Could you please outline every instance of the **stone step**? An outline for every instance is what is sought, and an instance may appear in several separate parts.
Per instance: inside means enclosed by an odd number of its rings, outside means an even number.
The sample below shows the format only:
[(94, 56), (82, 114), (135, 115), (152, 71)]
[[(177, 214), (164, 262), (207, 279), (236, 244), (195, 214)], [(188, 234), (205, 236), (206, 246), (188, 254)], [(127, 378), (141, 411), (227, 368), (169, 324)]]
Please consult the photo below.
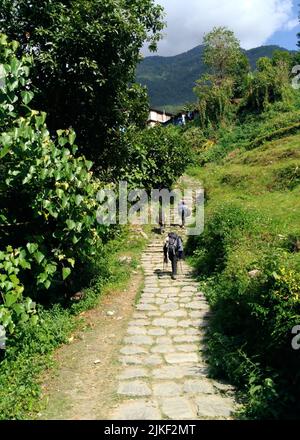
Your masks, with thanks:
[(117, 393), (121, 402), (117, 404), (112, 416), (112, 420), (174, 420), (231, 419), (236, 406), (232, 387), (209, 379), (205, 355), (207, 332), (209, 321), (213, 315), (203, 292), (199, 292), (199, 284), (193, 277), (193, 271), (184, 260), (178, 264), (178, 275), (176, 280), (170, 280), (171, 263), (164, 267), (163, 260), (163, 243), (168, 232), (175, 231), (184, 237), (186, 232), (178, 227), (168, 227), (162, 236), (151, 241), (142, 256), (142, 264), (145, 276), (144, 285), (139, 302), (128, 326), (120, 352), (120, 362), (121, 366)]

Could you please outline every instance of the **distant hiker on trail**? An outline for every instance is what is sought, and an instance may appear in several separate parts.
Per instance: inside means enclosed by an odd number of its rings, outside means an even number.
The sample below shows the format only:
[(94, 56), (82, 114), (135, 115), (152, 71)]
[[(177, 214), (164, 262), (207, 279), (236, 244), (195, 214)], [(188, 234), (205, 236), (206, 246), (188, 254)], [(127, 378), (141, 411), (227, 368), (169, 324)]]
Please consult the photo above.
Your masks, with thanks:
[(158, 221), (160, 228), (160, 234), (163, 234), (164, 232), (166, 222), (166, 218), (165, 213), (161, 204), (160, 203), (159, 210)]
[(183, 258), (183, 245), (181, 237), (180, 237), (175, 233), (170, 232), (166, 239), (163, 250), (164, 252), (164, 264), (168, 265), (168, 258), (171, 262), (172, 268), (172, 279), (176, 281), (177, 271), (177, 264), (178, 260), (182, 260)]
[(178, 213), (180, 217), (181, 221), (181, 228), (184, 228), (185, 226), (186, 217), (189, 217), (190, 215), (191, 214), (189, 209), (185, 203), (185, 201), (183, 200), (179, 203), (178, 208)]

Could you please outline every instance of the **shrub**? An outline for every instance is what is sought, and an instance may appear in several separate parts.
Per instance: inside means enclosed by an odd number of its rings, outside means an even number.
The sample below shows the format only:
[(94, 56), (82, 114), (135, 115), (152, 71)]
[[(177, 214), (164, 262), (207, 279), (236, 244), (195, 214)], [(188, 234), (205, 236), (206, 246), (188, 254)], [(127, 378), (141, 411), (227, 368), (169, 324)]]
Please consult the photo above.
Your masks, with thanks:
[(171, 126), (167, 127), (158, 126), (141, 131), (131, 130), (126, 133), (126, 141), (128, 145), (128, 150), (129, 159), (128, 164), (120, 171), (123, 179), (127, 181), (132, 186), (140, 186), (148, 190), (152, 189), (171, 188), (172, 184), (182, 175), (187, 165), (191, 162), (192, 156), (192, 152), (190, 147), (182, 137), (180, 129)]
[[(27, 57), (19, 58), (15, 55), (19, 44), (8, 42), (3, 34), (0, 38), (0, 66), (5, 78), (0, 90), (0, 113), (1, 117), (0, 152), (0, 204), (1, 208), (0, 221), (0, 288), (1, 292), (0, 315), (0, 323), (13, 332), (16, 322), (21, 323), (32, 315), (32, 301), (24, 299), (23, 295), (44, 300), (45, 292), (51, 288), (60, 293), (67, 290), (66, 279), (70, 284), (75, 273), (80, 276), (85, 265), (90, 262), (94, 253), (101, 244), (101, 238), (105, 231), (96, 223), (96, 195), (101, 183), (91, 173), (92, 163), (80, 156), (76, 156), (75, 133), (70, 130), (57, 132), (57, 138), (50, 137), (45, 121), (47, 115), (31, 109), (27, 106), (33, 97), (28, 77), (31, 59)], [(30, 318), (36, 323), (36, 316)]]
[[(297, 418), (299, 414), (299, 406), (298, 397), (300, 389), (299, 354), (291, 348), (292, 328), (300, 323), (300, 279), (299, 270), (291, 253), (287, 252), (285, 242), (280, 249), (277, 241), (268, 240), (264, 245), (262, 239), (261, 224), (257, 213), (247, 211), (241, 208), (228, 204), (209, 215), (203, 236), (192, 240), (191, 246), (194, 263), (202, 277), (206, 274), (204, 288), (213, 311), (209, 333), (208, 352), (212, 375), (227, 378), (244, 392), (245, 410), (240, 416), (250, 418)], [(260, 243), (255, 240), (258, 235)]]
[(300, 183), (300, 168), (298, 164), (293, 164), (295, 165), (291, 165), (284, 167), (281, 168), (274, 173), (275, 174), (274, 179), (274, 186), (276, 189), (285, 190), (292, 190), (297, 187)]
[(290, 82), (290, 65), (288, 60), (279, 57), (272, 60), (268, 58), (260, 58), (257, 63), (257, 69), (254, 73), (249, 75), (247, 91), (242, 108), (244, 108), (260, 112), (267, 109), (269, 105), (278, 102), (289, 103), (293, 100), (294, 94)]
[(233, 244), (239, 240), (240, 236), (243, 231), (253, 229), (256, 217), (254, 213), (249, 212), (237, 206), (230, 204), (225, 204), (222, 206), (218, 206), (210, 216), (206, 218), (206, 223), (204, 232), (201, 236), (192, 237), (189, 242), (189, 247), (193, 252), (194, 262), (200, 273), (208, 275), (216, 271), (222, 270), (225, 267), (228, 251)]

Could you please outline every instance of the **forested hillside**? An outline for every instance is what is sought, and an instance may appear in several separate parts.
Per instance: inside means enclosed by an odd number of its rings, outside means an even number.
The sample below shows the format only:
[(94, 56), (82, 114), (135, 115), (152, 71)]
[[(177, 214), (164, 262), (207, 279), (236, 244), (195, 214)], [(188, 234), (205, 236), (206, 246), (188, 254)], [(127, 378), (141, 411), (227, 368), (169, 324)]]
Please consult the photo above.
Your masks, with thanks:
[[(203, 61), (204, 46), (200, 45), (185, 53), (170, 57), (154, 56), (147, 57), (138, 65), (136, 79), (140, 83), (148, 88), (151, 107), (172, 110), (172, 107), (179, 107), (188, 102), (195, 102), (196, 98), (193, 92), (193, 88), (197, 79), (207, 70)], [(258, 59), (262, 57), (272, 57), (273, 52), (281, 48), (278, 46), (263, 46), (252, 49), (245, 52), (249, 60), (251, 67), (254, 68)]]

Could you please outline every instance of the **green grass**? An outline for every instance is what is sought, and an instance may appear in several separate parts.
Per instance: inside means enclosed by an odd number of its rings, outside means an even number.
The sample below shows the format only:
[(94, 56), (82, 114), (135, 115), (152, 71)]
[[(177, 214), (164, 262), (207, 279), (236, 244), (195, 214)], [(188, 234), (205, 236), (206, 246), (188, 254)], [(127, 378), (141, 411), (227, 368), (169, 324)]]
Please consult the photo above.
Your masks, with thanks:
[[(300, 133), (264, 143), (248, 152), (236, 145), (220, 156), (200, 167), (196, 166), (189, 169), (188, 174), (195, 179), (203, 182), (206, 192), (205, 230), (203, 235), (190, 240), (190, 252), (208, 299), (214, 311), (211, 327), (208, 349), (211, 371), (214, 376), (226, 378), (237, 386), (245, 403), (245, 409), (241, 414), (241, 418), (260, 419), (298, 419), (300, 412), (298, 398), (300, 391), (299, 354), (291, 349), (291, 332), (293, 327), (300, 324), (300, 254), (296, 246), (300, 239), (300, 181), (299, 177)], [(258, 275), (252, 279), (249, 272), (257, 269)]]
[[(62, 344), (67, 343), (69, 335), (76, 329), (85, 328), (85, 321), (77, 315), (84, 311), (96, 307), (101, 302), (101, 298), (113, 289), (123, 288), (129, 280), (132, 272), (137, 266), (146, 243), (146, 239), (125, 231), (107, 245), (104, 254), (98, 256), (99, 275), (92, 280), (90, 287), (86, 288), (84, 299), (79, 302), (63, 307), (62, 305), (54, 305), (51, 309), (47, 310), (39, 306), (40, 323), (36, 326), (26, 326), (12, 338), (8, 342), (5, 358), (0, 364), (0, 420), (33, 418), (40, 408), (40, 390), (39, 377), (46, 369), (53, 367), (53, 351)], [(120, 264), (119, 257), (125, 255), (132, 258), (131, 262)]]
[(299, 166), (300, 152), (300, 134), (269, 143), (252, 151), (231, 153), (221, 165), (213, 163), (201, 168), (197, 167), (188, 169), (188, 174), (204, 183), (208, 198), (207, 213), (215, 209), (215, 206), (227, 201), (233, 201), (246, 208), (258, 210), (267, 218), (274, 227), (273, 232), (287, 234), (300, 233), (300, 185), (296, 185), (290, 190), (287, 190), (292, 178), (288, 175), (285, 180), (279, 176), (279, 172), (286, 169), (296, 170)]
[[(288, 108), (284, 111), (278, 109), (274, 106), (264, 113), (256, 115), (250, 114), (243, 120), (239, 120), (218, 128), (211, 127), (203, 131), (202, 136), (198, 134), (198, 141), (193, 138), (193, 131), (188, 129), (186, 136), (192, 140), (196, 146), (201, 164), (221, 162), (226, 158), (228, 154), (235, 154), (239, 151), (248, 151), (262, 147), (272, 141), (277, 139), (281, 140), (290, 137), (294, 134), (299, 134), (300, 128), (299, 122), (300, 116), (300, 103), (295, 107), (290, 109)], [(207, 137), (211, 142), (207, 146)]]

